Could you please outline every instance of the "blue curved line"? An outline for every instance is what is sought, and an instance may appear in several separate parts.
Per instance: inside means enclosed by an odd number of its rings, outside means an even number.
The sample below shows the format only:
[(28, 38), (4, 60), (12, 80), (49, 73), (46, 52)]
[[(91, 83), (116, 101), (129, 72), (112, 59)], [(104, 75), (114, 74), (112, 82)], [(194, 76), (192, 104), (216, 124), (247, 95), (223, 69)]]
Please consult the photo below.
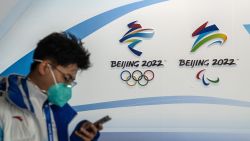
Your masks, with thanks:
[(162, 96), (160, 97), (156, 97), (140, 98), (124, 100), (111, 101), (84, 105), (73, 106), (74, 109), (79, 112), (81, 111), (85, 111), (102, 109), (106, 109), (124, 107), (144, 106), (150, 105), (154, 105), (173, 104), (212, 104), (221, 105), (232, 106), (245, 107), (250, 108), (250, 102), (248, 101), (244, 101), (229, 99), (213, 97), (199, 96)]
[(250, 24), (246, 24), (244, 25), (243, 25), (249, 34), (250, 34)]
[(210, 84), (205, 81), (205, 77), (203, 73), (202, 81), (205, 86), (208, 86)]
[(128, 35), (124, 37), (119, 41), (122, 42), (130, 38), (135, 37), (149, 38), (152, 38), (154, 34), (155, 33), (137, 33), (129, 35)]
[(128, 45), (129, 48), (134, 48), (135, 46), (136, 45), (142, 41), (143, 40), (137, 40)]
[(140, 42), (142, 41), (140, 40), (138, 40), (128, 45), (128, 47), (135, 55), (139, 56), (143, 53), (142, 52), (134, 49), (134, 46)]
[(198, 42), (199, 42), (202, 38), (211, 33), (219, 30), (218, 27), (214, 24), (215, 25), (211, 25), (207, 27), (198, 33), (199, 36), (198, 37), (195, 42), (194, 41), (193, 48), (197, 43)]
[(22, 74), (23, 75), (27, 75), (29, 71), (29, 68), (31, 65), (34, 51), (32, 51), (26, 55), (13, 64), (4, 71), (1, 73), (0, 74), (2, 76), (7, 76), (12, 73)]
[(208, 32), (200, 34), (196, 40), (195, 41), (192, 47), (192, 48), (204, 37), (209, 34), (213, 32), (213, 31), (209, 32)]
[(221, 46), (222, 42), (223, 41), (217, 40), (219, 41), (215, 41), (208, 45), (208, 47), (209, 47), (215, 44), (220, 44)]
[[(71, 33), (75, 35), (80, 39), (82, 39), (93, 33), (107, 24), (131, 12), (141, 8), (165, 1), (169, 1), (167, 0), (141, 0), (143, 1), (136, 2), (119, 7), (116, 8), (105, 12), (86, 20), (72, 27), (67, 30), (66, 31)], [(0, 74), (0, 75), (5, 76), (9, 75), (11, 73), (16, 73), (26, 75), (28, 74), (30, 65), (32, 62), (33, 51), (31, 51), (23, 57), (9, 67)]]
[(79, 38), (81, 39), (84, 38), (109, 23), (124, 15), (143, 7), (162, 2), (166, 1), (168, 0), (144, 0), (142, 1), (136, 2), (110, 10), (89, 19), (73, 27), (68, 30), (67, 31), (74, 34), (75, 35)]
[(212, 32), (217, 31), (219, 30), (217, 26), (215, 24), (211, 25), (207, 27), (198, 33), (200, 34), (207, 33), (208, 31), (208, 33)]

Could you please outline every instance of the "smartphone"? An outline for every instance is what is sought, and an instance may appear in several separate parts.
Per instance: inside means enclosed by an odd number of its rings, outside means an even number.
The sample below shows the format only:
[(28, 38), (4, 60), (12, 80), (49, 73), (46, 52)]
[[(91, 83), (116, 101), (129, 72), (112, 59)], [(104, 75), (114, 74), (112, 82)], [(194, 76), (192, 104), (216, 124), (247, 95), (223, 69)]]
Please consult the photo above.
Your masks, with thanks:
[(103, 124), (111, 120), (111, 117), (107, 115), (108, 116), (104, 116), (104, 117), (100, 119), (95, 122), (94, 121), (94, 125)]

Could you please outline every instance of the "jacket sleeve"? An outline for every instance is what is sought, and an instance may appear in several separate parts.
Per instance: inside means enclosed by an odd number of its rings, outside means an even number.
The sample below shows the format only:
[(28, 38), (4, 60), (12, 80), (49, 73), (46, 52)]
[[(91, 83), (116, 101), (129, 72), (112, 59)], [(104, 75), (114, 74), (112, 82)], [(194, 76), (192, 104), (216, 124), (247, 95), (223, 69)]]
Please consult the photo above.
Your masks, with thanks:
[(3, 131), (1, 127), (0, 128), (0, 141), (3, 141)]
[[(86, 122), (86, 120), (82, 120), (84, 121), (79, 122), (73, 131), (70, 137), (70, 141), (82, 141), (82, 139), (75, 134), (75, 130), (76, 131), (80, 130), (81, 125), (85, 122)], [(100, 132), (97, 132), (97, 133), (93, 140), (91, 141), (97, 141), (100, 135)]]

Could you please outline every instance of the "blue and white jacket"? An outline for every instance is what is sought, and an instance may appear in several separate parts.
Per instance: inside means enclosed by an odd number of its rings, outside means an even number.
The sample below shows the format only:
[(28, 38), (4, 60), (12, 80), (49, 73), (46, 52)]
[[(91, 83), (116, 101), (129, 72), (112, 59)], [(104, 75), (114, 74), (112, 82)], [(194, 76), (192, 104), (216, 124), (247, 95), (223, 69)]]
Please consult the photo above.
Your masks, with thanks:
[[(79, 130), (79, 128), (83, 121), (78, 124), (75, 129), (69, 137), (68, 127), (73, 118), (78, 114), (69, 104), (64, 105), (63, 107), (59, 107), (55, 105), (49, 104), (47, 101), (47, 96), (43, 94), (37, 86), (26, 79), (28, 78), (18, 75), (11, 75), (6, 78), (1, 78), (0, 81), (0, 141), (80, 141), (81, 139), (77, 137), (74, 133), (75, 130)], [(52, 130), (49, 135), (48, 124), (48, 117), (50, 120)], [(46, 104), (49, 108), (49, 114), (47, 114), (45, 108)], [(98, 134), (93, 141), (97, 140), (99, 136), (99, 132)]]

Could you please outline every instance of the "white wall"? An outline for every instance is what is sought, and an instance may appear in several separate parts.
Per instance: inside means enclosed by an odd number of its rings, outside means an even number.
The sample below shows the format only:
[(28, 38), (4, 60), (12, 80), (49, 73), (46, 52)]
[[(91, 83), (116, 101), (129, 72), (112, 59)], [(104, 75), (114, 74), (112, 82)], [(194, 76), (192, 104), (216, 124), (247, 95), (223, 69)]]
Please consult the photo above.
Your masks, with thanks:
[[(191, 132), (249, 134), (250, 128), (249, 120), (250, 116), (249, 76), (250, 68), (248, 61), (250, 59), (248, 53), (250, 49), (249, 35), (242, 25), (250, 23), (249, 16), (249, 0), (188, 0), (170, 0), (139, 8), (117, 18), (84, 38), (85, 45), (91, 53), (91, 60), (93, 65), (90, 69), (79, 74), (77, 79), (78, 85), (74, 90), (74, 95), (70, 102), (80, 113), (76, 121), (85, 118), (93, 121), (104, 115), (108, 114), (114, 119), (105, 126), (104, 132)], [(69, 31), (78, 24), (101, 13), (129, 4), (133, 4), (138, 1), (125, 0), (117, 1), (77, 0), (73, 1), (59, 0), (39, 0), (33, 2), (16, 23), (0, 41), (0, 61), (0, 72), (3, 72), (15, 62), (34, 49), (38, 40), (50, 33), (56, 31)], [(155, 77), (147, 86), (143, 87), (138, 85), (131, 87), (120, 79), (120, 74), (124, 69), (118, 67), (112, 69), (109, 61), (124, 61), (145, 60), (150, 61), (155, 59), (163, 61), (164, 67), (129, 67), (125, 69), (131, 71), (138, 69), (144, 71), (148, 69), (154, 71)], [(199, 48), (196, 52), (192, 53), (190, 51), (196, 38), (191, 36), (194, 30), (207, 21), (209, 26), (215, 24), (219, 29), (218, 33), (223, 33), (228, 37), (227, 41), (221, 45), (217, 44), (207, 47), (208, 43)], [(153, 28), (155, 33), (152, 39), (144, 39), (134, 48), (144, 52), (140, 57), (136, 56), (129, 51), (126, 43), (118, 42), (128, 30), (127, 24), (136, 20), (145, 28)], [(210, 66), (187, 67), (179, 66), (179, 59), (192, 60), (210, 59)], [(206, 69), (205, 75), (211, 79), (221, 78), (218, 84), (212, 83), (208, 86), (203, 86), (202, 81), (195, 78), (196, 74), (202, 69)], [(227, 59), (234, 59), (236, 65), (212, 66), (212, 59)], [(77, 32), (84, 34), (85, 30)]]

